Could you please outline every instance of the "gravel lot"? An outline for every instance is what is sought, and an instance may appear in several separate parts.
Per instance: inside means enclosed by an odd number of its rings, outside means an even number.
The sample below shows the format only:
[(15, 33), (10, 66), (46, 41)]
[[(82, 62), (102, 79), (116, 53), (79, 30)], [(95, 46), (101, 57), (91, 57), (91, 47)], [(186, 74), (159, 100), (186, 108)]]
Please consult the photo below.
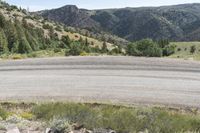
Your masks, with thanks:
[(177, 106), (187, 106), (200, 107), (200, 62), (163, 58), (148, 58), (126, 57), (118, 57), (106, 56), (104, 57), (65, 57), (53, 58), (33, 59), (29, 59), (13, 61), (0, 61), (0, 100), (6, 101), (11, 100), (38, 101), (43, 100), (71, 100), (80, 102), (83, 101), (88, 102), (92, 101), (134, 104), (145, 104)]

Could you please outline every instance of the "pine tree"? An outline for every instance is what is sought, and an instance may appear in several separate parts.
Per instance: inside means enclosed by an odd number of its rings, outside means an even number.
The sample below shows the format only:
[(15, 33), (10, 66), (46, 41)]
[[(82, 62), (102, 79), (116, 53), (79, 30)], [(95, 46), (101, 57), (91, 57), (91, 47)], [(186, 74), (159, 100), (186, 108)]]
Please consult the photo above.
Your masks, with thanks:
[(15, 47), (16, 44), (18, 40), (17, 39), (17, 32), (15, 27), (12, 23), (11, 21), (8, 21), (6, 26), (5, 29), (5, 33), (7, 37), (8, 43), (8, 48), (10, 52), (12, 52), (14, 47)]
[(0, 13), (0, 28), (4, 28), (5, 24), (6, 26), (6, 21), (4, 16)]
[(16, 23), (15, 22), (18, 36), (18, 41), (19, 39), (18, 44), (18, 48), (17, 49), (18, 53), (23, 53), (21, 54), (25, 53), (29, 53), (33, 50), (32, 49), (28, 41), (27, 40), (26, 35), (25, 37), (24, 27), (23, 29), (22, 25), (19, 24), (17, 20)]
[(33, 37), (32, 34), (31, 35), (27, 29), (25, 32), (25, 33), (27, 40), (29, 43), (33, 51), (35, 51), (39, 50), (39, 44), (36, 38)]
[(65, 48), (69, 47), (71, 41), (70, 40), (69, 36), (68, 35), (66, 36), (62, 36), (61, 41), (60, 49), (61, 48)]
[(91, 45), (94, 46), (94, 42), (92, 40)]
[(8, 50), (8, 42), (4, 32), (3, 29), (0, 29), (0, 53), (7, 52)]
[(88, 38), (85, 38), (85, 46), (88, 46), (89, 45), (88, 40)]
[(106, 42), (105, 41), (103, 42), (102, 51), (103, 53), (107, 53), (108, 51)]
[(79, 41), (82, 45), (83, 44), (83, 40), (82, 36), (80, 36)]
[(25, 36), (21, 37), (19, 40), (18, 49), (18, 53), (22, 53), (20, 54), (26, 53), (30, 53), (32, 51), (32, 47), (31, 49), (30, 45)]

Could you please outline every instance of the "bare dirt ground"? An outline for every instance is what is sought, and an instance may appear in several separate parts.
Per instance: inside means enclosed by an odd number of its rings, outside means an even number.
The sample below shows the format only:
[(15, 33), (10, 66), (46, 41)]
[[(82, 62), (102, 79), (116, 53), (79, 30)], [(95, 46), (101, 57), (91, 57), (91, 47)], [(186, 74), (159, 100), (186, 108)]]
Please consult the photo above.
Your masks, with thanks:
[(111, 102), (115, 103), (164, 105), (175, 106), (187, 106), (200, 107), (200, 62), (179, 60), (175, 59), (155, 58), (118, 57), (113, 57), (69, 57), (34, 59), (29, 59), (13, 61), (0, 61), (0, 100), (4, 101), (11, 100), (23, 100), (27, 101), (29, 100), (33, 101), (44, 100), (65, 100), (82, 101)]

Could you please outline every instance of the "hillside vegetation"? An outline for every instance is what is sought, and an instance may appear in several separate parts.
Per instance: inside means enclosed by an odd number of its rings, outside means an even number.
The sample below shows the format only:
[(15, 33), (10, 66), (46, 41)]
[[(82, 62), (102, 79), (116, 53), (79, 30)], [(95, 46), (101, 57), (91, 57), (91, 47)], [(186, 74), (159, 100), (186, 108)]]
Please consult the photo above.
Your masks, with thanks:
[[(149, 17), (158, 13), (164, 12), (165, 16), (171, 9), (175, 10), (172, 15), (178, 11), (183, 11), (194, 12), (198, 10), (199, 4), (183, 5), (165, 7), (149, 8), (129, 8), (119, 9), (97, 10), (89, 10), (79, 9), (75, 6), (65, 6), (58, 9), (42, 11), (35, 13), (31, 13), (24, 9), (17, 8), (16, 6), (12, 6), (4, 2), (1, 2), (0, 11), (0, 58), (10, 58), (17, 59), (29, 57), (65, 56), (76, 55), (74, 56), (80, 55), (84, 56), (91, 55), (100, 55), (104, 54), (115, 55), (145, 56), (150, 57), (156, 57), (169, 56), (179, 58), (190, 58), (199, 59), (199, 46), (197, 42), (185, 44), (187, 43), (170, 43), (169, 40), (179, 40), (174, 33), (170, 36), (176, 37), (173, 39), (168, 36), (170, 32), (166, 28), (160, 27), (162, 30), (158, 32), (159, 28), (159, 23), (150, 23), (153, 18), (149, 19)], [(182, 18), (181, 20), (177, 20), (174, 23), (178, 24), (188, 32), (198, 28), (198, 25), (193, 25), (191, 30), (191, 28), (188, 27), (193, 19), (189, 20), (185, 18), (183, 22), (180, 22), (186, 15), (180, 16), (169, 21), (171, 26), (173, 20)], [(127, 38), (122, 35), (123, 39), (111, 34), (115, 33), (110, 29), (114, 28), (116, 30), (121, 27), (120, 34), (127, 34), (127, 28), (134, 37), (142, 35), (142, 36), (136, 39), (129, 39), (130, 40), (139, 40), (131, 43), (125, 40)], [(125, 16), (134, 21), (129, 22), (126, 18), (127, 22), (121, 25), (129, 27), (122, 27), (115, 22), (121, 22), (120, 18), (124, 20)], [(138, 24), (150, 24), (149, 28), (142, 25), (140, 26), (144, 28), (144, 31), (138, 28)], [(171, 32), (177, 28), (171, 27)], [(147, 36), (145, 32), (151, 32)], [(152, 34), (156, 34), (158, 33), (159, 37)], [(188, 39), (184, 35), (184, 39)], [(195, 16), (198, 17), (198, 12)], [(151, 39), (144, 39), (148, 37)], [(131, 18), (133, 17), (139, 17), (137, 18)], [(197, 17), (195, 21), (198, 21)]]
[(32, 57), (39, 56), (36, 54), (42, 54), (46, 51), (47, 55), (54, 55), (52, 54), (59, 55), (86, 55), (90, 53), (111, 54), (119, 54), (122, 50), (117, 46), (108, 42), (107, 43), (105, 39), (100, 41), (91, 37), (82, 35), (73, 31), (73, 29), (60, 24), (48, 21), (38, 16), (32, 15), (26, 10), (15, 7), (17, 6), (12, 6), (4, 2), (0, 1), (0, 56), (5, 57), (9, 56), (13, 54), (24, 54), (25, 56)]
[(112, 105), (96, 104), (61, 103), (32, 104), (28, 104), (22, 103), (23, 104), (9, 103), (1, 103), (0, 108), (0, 117), (2, 120), (0, 123), (0, 131), (5, 132), (7, 125), (11, 124), (17, 125), (22, 132), (24, 129), (32, 127), (36, 131), (42, 132), (45, 128), (49, 128), (55, 133), (61, 133), (78, 132), (85, 133), (89, 132), (94, 133), (111, 133), (109, 132), (118, 133), (137, 133), (141, 132), (148, 133), (184, 133), (188, 132), (193, 133), (200, 131), (200, 117), (198, 109), (180, 109), (172, 108), (170, 109), (158, 107), (153, 107), (149, 108), (143, 107), (129, 107)]
[(171, 45), (175, 45), (176, 46), (174, 54), (173, 54), (169, 57), (176, 58), (180, 58), (194, 60), (200, 60), (200, 42), (171, 42)]
[(150, 38), (154, 40), (167, 39), (175, 41), (199, 41), (200, 35), (200, 4), (186, 4), (182, 5), (170, 6), (156, 7), (152, 7), (130, 8), (114, 9), (98, 10), (92, 10), (80, 9), (73, 5), (68, 5), (57, 9), (41, 11), (37, 13), (48, 19), (63, 23), (67, 25), (80, 28), (84, 28), (95, 33), (102, 32), (102, 31), (107, 32), (113, 34), (130, 41), (137, 41), (146, 38)]

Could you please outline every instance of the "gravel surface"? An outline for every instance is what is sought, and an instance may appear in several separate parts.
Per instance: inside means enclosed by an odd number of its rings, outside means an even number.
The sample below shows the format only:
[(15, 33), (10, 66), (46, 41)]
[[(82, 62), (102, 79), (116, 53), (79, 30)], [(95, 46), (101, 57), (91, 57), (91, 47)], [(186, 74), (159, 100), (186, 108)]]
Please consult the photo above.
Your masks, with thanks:
[(110, 56), (108, 57), (65, 57), (53, 58), (33, 59), (29, 59), (13, 61), (0, 61), (0, 100), (37, 100), (74, 100), (79, 102), (82, 101), (88, 102), (89, 101), (137, 104), (145, 104), (177, 106), (187, 106), (200, 107), (200, 62), (182, 60), (163, 58), (148, 58), (126, 57), (114, 57)]

